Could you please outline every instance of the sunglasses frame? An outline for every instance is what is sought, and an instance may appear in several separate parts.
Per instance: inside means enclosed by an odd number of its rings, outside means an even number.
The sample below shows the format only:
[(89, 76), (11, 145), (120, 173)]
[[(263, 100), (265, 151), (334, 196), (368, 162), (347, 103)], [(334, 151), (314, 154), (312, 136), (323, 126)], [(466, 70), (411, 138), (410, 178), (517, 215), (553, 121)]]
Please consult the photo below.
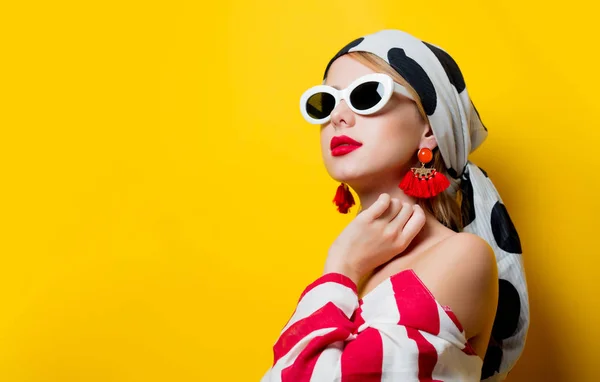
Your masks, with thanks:
[[(415, 100), (405, 87), (393, 81), (392, 77), (384, 73), (370, 73), (356, 79), (344, 89), (339, 90), (331, 86), (322, 84), (311, 87), (302, 94), (300, 98), (300, 109), (303, 116), (306, 121), (312, 124), (323, 124), (329, 122), (331, 116), (331, 112), (327, 117), (320, 119), (315, 119), (309, 115), (306, 108), (307, 102), (313, 95), (322, 92), (327, 93), (333, 96), (335, 100), (334, 110), (342, 100), (346, 100), (346, 103), (351, 110), (357, 114), (364, 115), (374, 114), (385, 106), (391, 97), (393, 92), (401, 94), (412, 100)], [(349, 97), (353, 90), (360, 85), (372, 81), (378, 82), (382, 84), (384, 88), (384, 93), (382, 98), (377, 104), (370, 108), (365, 110), (357, 110), (349, 101)]]

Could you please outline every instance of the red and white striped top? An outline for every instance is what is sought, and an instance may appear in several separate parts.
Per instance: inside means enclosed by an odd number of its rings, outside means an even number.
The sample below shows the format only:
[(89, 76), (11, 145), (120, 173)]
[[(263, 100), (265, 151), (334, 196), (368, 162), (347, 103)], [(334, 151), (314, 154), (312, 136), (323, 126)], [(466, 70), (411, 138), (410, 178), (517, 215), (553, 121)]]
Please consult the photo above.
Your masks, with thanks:
[(272, 365), (260, 382), (329, 382), (333, 381), (348, 382), (400, 381), (407, 382), (434, 381), (455, 382), (479, 381), (483, 362), (466, 340), (463, 328), (450, 308), (440, 305), (413, 270), (407, 269), (388, 278), (359, 300), (355, 283), (344, 275), (336, 273), (325, 274), (312, 283), (303, 291), (294, 313), (282, 331), (274, 347), (274, 361)]

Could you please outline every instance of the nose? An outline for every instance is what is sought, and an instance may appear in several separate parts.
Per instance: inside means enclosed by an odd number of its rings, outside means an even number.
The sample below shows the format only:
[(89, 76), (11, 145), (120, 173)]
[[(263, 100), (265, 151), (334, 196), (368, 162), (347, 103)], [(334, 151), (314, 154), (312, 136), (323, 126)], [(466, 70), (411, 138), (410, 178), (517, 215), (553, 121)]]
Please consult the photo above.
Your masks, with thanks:
[(331, 122), (334, 127), (350, 127), (354, 126), (355, 122), (355, 116), (354, 112), (350, 109), (343, 99), (334, 109), (331, 114)]

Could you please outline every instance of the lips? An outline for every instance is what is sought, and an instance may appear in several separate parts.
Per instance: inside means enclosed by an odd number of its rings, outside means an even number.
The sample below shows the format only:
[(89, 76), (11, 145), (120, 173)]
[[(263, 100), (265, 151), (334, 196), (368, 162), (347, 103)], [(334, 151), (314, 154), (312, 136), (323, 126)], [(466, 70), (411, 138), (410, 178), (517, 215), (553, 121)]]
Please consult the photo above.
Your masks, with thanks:
[(330, 143), (330, 149), (334, 149), (339, 146), (343, 145), (358, 146), (358, 147), (362, 146), (362, 143), (358, 142), (347, 136), (343, 135), (341, 136), (337, 136), (333, 137)]
[(362, 143), (358, 142), (347, 136), (336, 136), (331, 140), (330, 145), (332, 156), (339, 156), (347, 154), (357, 149), (362, 146)]

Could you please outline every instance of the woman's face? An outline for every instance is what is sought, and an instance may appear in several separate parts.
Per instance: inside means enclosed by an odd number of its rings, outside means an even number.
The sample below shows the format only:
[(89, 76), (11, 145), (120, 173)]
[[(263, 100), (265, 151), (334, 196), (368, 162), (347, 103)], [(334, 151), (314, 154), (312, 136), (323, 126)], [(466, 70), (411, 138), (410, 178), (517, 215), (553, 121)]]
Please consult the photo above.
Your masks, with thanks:
[[(355, 113), (347, 106), (346, 101), (341, 101), (332, 112), (330, 122), (321, 125), (320, 137), (322, 154), (327, 171), (334, 180), (348, 183), (353, 189), (370, 187), (371, 182), (398, 182), (409, 168), (417, 163), (417, 150), (422, 147), (435, 148), (435, 142), (427, 122), (422, 118), (414, 101), (395, 92), (394, 95), (382, 110), (374, 114), (364, 116)], [(334, 61), (329, 70), (325, 84), (340, 89), (346, 88), (353, 80), (366, 74), (375, 73), (371, 69), (346, 55), (343, 55)], [(332, 137), (346, 135), (361, 143), (361, 147), (344, 155), (334, 156), (330, 147)]]

